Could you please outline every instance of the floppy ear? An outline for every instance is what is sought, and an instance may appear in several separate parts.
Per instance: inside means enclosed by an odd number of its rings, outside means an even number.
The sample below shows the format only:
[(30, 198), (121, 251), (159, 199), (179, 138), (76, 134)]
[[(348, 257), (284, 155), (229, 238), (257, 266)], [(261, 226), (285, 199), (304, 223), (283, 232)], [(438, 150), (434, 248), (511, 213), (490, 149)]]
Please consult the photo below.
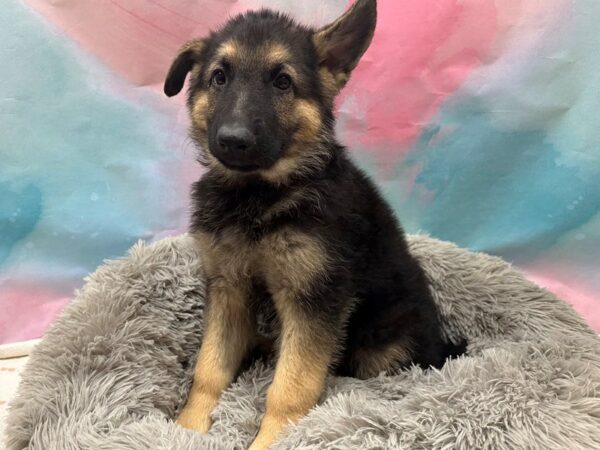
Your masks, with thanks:
[(201, 54), (205, 46), (204, 40), (200, 39), (196, 39), (186, 43), (179, 51), (167, 74), (164, 86), (164, 93), (170, 97), (179, 93), (183, 87), (188, 72), (191, 71), (194, 65), (200, 62)]
[(372, 39), (376, 24), (376, 0), (357, 0), (350, 9), (334, 22), (316, 31), (312, 37), (317, 50), (321, 67), (328, 69), (339, 84), (338, 88), (342, 88), (350, 73), (357, 65), (361, 57), (367, 49)]

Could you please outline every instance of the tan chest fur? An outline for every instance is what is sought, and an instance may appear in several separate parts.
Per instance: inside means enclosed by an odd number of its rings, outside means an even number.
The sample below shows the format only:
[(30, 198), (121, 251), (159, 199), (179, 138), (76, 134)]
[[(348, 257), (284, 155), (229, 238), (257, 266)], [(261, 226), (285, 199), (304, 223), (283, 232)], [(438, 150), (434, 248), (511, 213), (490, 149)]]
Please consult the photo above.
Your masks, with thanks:
[(227, 229), (218, 236), (200, 231), (194, 235), (202, 252), (205, 271), (209, 279), (219, 278), (221, 282), (233, 285), (249, 287), (252, 277), (259, 277), (265, 282), (271, 294), (295, 295), (307, 289), (315, 278), (325, 274), (328, 260), (324, 247), (318, 238), (289, 227), (267, 235), (257, 242), (250, 241), (238, 230), (234, 228)]

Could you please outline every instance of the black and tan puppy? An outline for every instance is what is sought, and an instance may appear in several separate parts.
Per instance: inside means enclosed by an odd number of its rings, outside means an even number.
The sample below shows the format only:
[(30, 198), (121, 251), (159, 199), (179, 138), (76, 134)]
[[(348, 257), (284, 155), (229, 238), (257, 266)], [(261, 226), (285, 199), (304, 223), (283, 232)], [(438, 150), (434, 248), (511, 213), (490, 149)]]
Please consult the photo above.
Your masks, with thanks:
[(266, 10), (239, 15), (208, 37), (185, 44), (173, 63), (163, 88), (169, 97), (181, 92), (186, 76), (191, 73), (188, 103), (192, 119), (191, 136), (201, 149), (201, 161), (209, 170), (193, 188), (193, 217), (191, 229), (202, 251), (208, 284), (208, 297), (203, 337), (189, 398), (177, 421), (184, 426), (204, 432), (211, 428), (210, 414), (223, 390), (233, 381), (244, 359), (257, 343), (257, 313), (266, 303), (274, 307), (278, 330), (276, 371), (267, 396), (266, 413), (251, 449), (267, 448), (289, 421), (296, 421), (319, 401), (328, 372), (363, 378), (415, 364), (441, 366), (451, 349), (441, 338), (437, 314), (422, 270), (410, 254), (398, 222), (370, 180), (354, 165), (334, 136), (333, 101), (370, 43), (376, 24), (376, 0), (358, 0), (340, 19), (318, 31), (299, 25), (284, 15)]

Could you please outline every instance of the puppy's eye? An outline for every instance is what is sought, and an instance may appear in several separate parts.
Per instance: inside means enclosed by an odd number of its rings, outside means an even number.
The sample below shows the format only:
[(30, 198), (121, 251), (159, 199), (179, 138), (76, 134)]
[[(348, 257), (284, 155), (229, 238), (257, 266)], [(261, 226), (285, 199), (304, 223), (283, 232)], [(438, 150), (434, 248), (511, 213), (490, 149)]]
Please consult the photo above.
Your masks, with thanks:
[(292, 83), (290, 76), (286, 74), (280, 74), (275, 78), (274, 82), (274, 86), (281, 90), (286, 90), (290, 88)]
[(218, 85), (222, 85), (226, 84), (227, 80), (227, 78), (223, 70), (219, 69), (218, 69), (213, 72), (213, 74), (211, 80), (211, 84), (214, 83)]

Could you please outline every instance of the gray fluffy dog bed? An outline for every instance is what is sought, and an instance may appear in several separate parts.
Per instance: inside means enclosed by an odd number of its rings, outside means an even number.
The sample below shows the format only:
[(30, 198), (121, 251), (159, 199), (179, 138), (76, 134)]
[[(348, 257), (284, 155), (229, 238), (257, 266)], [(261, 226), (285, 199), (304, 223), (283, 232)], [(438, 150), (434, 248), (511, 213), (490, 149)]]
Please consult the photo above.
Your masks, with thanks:
[[(275, 448), (377, 449), (386, 448), (437, 449), (600, 448), (600, 340), (569, 306), (531, 283), (499, 258), (469, 252), (425, 236), (412, 236), (409, 245), (428, 273), (449, 339), (468, 338), (468, 355), (450, 361), (439, 371), (412, 368), (393, 376), (380, 376), (366, 381), (331, 377), (322, 403), (301, 420)], [(148, 245), (137, 244), (127, 257), (104, 265), (93, 275), (32, 354), (15, 400), (10, 405), (6, 439), (8, 450), (28, 448), (49, 450), (88, 449), (245, 449), (257, 430), (273, 368), (257, 363), (227, 390), (213, 416), (216, 422), (208, 435), (202, 435), (178, 427), (171, 419), (185, 400), (195, 356), (200, 344), (204, 289), (199, 273), (201, 263), (189, 237), (183, 236)]]

